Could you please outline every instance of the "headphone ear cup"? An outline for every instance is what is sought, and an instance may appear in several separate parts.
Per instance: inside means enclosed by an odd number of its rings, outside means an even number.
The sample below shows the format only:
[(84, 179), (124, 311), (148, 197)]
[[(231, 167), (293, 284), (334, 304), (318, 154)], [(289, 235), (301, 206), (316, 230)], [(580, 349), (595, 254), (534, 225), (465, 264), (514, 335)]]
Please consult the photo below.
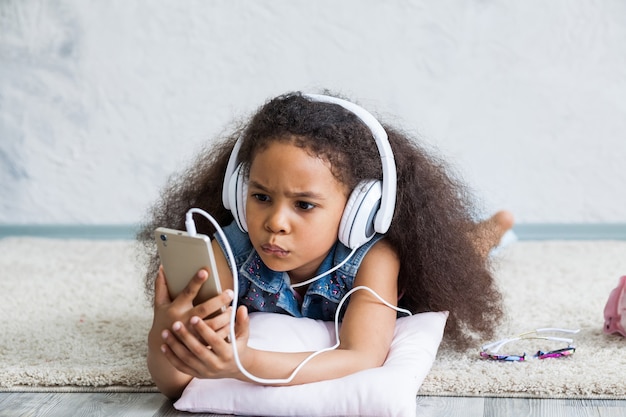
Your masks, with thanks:
[(238, 226), (243, 232), (247, 232), (246, 209), (246, 204), (248, 185), (244, 173), (243, 164), (239, 164), (238, 166), (229, 180), (228, 198), (231, 212)]
[(340, 242), (351, 249), (355, 249), (368, 241), (375, 235), (374, 222), (377, 213), (381, 203), (382, 191), (382, 186), (380, 180), (366, 180), (358, 184), (351, 194), (344, 210), (340, 224), (338, 237)]

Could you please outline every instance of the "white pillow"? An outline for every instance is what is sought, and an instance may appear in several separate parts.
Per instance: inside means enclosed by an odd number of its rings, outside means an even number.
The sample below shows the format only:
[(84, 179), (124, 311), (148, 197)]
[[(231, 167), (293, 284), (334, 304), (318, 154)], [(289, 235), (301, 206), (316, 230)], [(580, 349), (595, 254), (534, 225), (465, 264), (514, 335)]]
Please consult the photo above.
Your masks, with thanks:
[[(232, 379), (211, 380), (194, 378), (188, 385), (174, 407), (182, 411), (264, 416), (414, 416), (416, 412), (416, 393), (430, 370), (441, 341), (447, 316), (447, 312), (431, 312), (397, 319), (394, 336), (387, 359), (382, 367), (366, 370), (338, 379), (300, 385), (276, 387), (259, 385)], [(271, 313), (252, 313), (251, 317), (249, 345), (261, 349), (277, 351), (311, 351), (331, 346), (335, 343), (334, 323)]]

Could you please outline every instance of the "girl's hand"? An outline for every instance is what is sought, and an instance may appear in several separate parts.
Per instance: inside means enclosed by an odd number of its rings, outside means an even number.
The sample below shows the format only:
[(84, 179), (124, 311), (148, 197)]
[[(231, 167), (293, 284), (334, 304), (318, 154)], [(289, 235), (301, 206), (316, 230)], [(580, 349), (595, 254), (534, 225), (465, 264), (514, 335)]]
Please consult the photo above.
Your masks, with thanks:
[[(223, 313), (212, 321), (204, 320), (197, 316), (192, 316), (187, 325), (180, 321), (176, 321), (172, 327), (172, 331), (164, 331), (162, 336), (165, 343), (162, 347), (163, 352), (171, 364), (179, 371), (198, 378), (240, 378), (241, 374), (234, 360), (233, 345), (227, 340), (230, 318), (230, 313)], [(239, 357), (244, 366), (252, 360), (253, 351), (247, 347), (249, 335), (249, 318), (246, 307), (241, 306), (237, 312), (235, 330), (235, 341)], [(219, 318), (219, 324), (225, 324), (221, 328), (214, 322)]]
[[(198, 317), (205, 318), (226, 306), (232, 301), (232, 290), (227, 290), (218, 296), (194, 307), (193, 302), (203, 282), (207, 279), (208, 275), (205, 270), (201, 270), (192, 278), (187, 286), (174, 300), (170, 298), (163, 269), (160, 268), (155, 282), (154, 315), (153, 323), (148, 336), (148, 353), (147, 362), (150, 373), (160, 391), (172, 399), (178, 398), (193, 376), (176, 369), (162, 353), (164, 347), (162, 334), (172, 328), (173, 324), (179, 322), (188, 324), (192, 317)], [(226, 311), (206, 320), (206, 325), (220, 334), (227, 335), (226, 327), (230, 310), (226, 309)]]
[[(205, 318), (219, 311), (232, 301), (232, 290), (227, 290), (219, 295), (196, 306), (193, 305), (193, 301), (203, 283), (208, 277), (208, 272), (202, 269), (192, 278), (186, 288), (172, 301), (169, 295), (162, 266), (159, 270), (155, 284), (154, 315), (150, 338), (160, 345), (162, 332), (171, 328), (175, 322), (189, 323), (191, 317), (198, 317)], [(228, 315), (229, 309), (225, 307), (224, 312), (206, 320), (207, 324), (217, 331), (225, 333), (229, 330), (223, 328), (228, 324)]]

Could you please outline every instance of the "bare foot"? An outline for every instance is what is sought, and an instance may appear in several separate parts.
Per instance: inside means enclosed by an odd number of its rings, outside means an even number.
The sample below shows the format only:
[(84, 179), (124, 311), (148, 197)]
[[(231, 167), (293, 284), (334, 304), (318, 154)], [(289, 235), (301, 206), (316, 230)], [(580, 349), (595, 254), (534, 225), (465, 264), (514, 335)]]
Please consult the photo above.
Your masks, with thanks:
[(487, 257), (492, 248), (497, 246), (504, 234), (513, 227), (514, 221), (514, 217), (512, 213), (505, 210), (497, 212), (489, 218), (476, 224), (475, 232), (473, 238), (477, 249), (481, 256)]

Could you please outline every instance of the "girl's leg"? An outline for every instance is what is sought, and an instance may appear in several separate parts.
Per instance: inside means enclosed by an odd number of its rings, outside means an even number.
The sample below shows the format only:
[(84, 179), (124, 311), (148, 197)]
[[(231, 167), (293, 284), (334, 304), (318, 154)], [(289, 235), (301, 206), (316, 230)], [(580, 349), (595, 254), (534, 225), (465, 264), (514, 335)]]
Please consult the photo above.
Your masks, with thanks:
[(513, 227), (514, 221), (513, 213), (505, 210), (497, 212), (489, 218), (476, 224), (476, 226), (473, 238), (477, 249), (482, 256), (487, 257), (490, 251), (497, 246), (504, 234)]

